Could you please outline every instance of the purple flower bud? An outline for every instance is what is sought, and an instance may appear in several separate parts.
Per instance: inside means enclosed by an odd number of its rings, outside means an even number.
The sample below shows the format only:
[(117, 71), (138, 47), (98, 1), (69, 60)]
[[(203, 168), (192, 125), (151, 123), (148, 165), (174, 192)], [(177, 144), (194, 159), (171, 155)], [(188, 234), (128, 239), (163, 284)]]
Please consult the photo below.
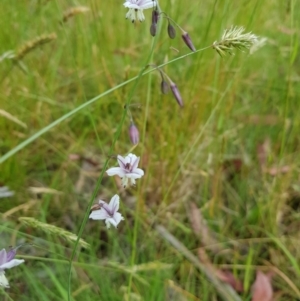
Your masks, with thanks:
[(176, 36), (176, 28), (175, 30), (174, 25), (173, 27), (169, 21), (168, 25), (168, 29), (167, 27), (169, 37), (172, 39), (174, 39)]
[(129, 127), (129, 136), (132, 144), (135, 145), (139, 143), (139, 132), (137, 128), (133, 122), (132, 121)]
[(152, 11), (152, 24), (156, 24), (155, 25), (158, 23), (159, 17), (159, 13), (157, 9), (156, 9)]
[(162, 80), (161, 85), (161, 91), (163, 94), (167, 94), (169, 91), (169, 87), (168, 83), (164, 80)]
[(186, 45), (194, 52), (196, 51), (196, 48), (195, 48), (189, 35), (187, 32), (184, 32), (182, 35), (182, 37)]
[(157, 25), (154, 23), (152, 23), (150, 29), (150, 34), (154, 37), (156, 34), (157, 29)]
[(172, 92), (176, 100), (181, 107), (183, 107), (183, 101), (179, 91), (176, 84), (172, 82), (170, 85)]

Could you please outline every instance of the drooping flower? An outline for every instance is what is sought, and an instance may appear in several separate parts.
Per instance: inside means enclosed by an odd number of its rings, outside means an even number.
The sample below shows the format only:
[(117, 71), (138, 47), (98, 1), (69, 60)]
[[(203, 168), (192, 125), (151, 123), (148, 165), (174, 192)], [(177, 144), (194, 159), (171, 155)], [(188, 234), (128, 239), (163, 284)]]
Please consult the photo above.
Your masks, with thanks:
[(168, 25), (167, 29), (169, 37), (172, 39), (174, 39), (176, 36), (176, 30), (174, 26), (169, 22), (171, 21), (168, 21)]
[(134, 23), (137, 18), (140, 22), (141, 22), (145, 20), (145, 15), (144, 17), (143, 11), (144, 9), (155, 8), (156, 6), (156, 0), (126, 0), (124, 4), (125, 7), (130, 9), (129, 10), (126, 15), (126, 18), (128, 18)]
[(118, 175), (122, 179), (122, 183), (124, 187), (124, 189), (127, 185), (129, 178), (131, 182), (131, 185), (135, 185), (135, 179), (141, 178), (144, 174), (144, 172), (142, 169), (138, 168), (138, 165), (140, 158), (135, 155), (130, 153), (130, 154), (125, 157), (125, 158), (119, 155), (118, 154), (117, 158), (119, 165), (119, 167), (114, 167), (107, 170), (106, 173), (110, 176)]
[(2, 286), (8, 288), (9, 286), (9, 284), (4, 271), (5, 269), (9, 269), (13, 267), (17, 266), (24, 262), (23, 258), (19, 260), (14, 258), (16, 254), (16, 249), (11, 249), (10, 251), (6, 252), (5, 248), (0, 251), (0, 286)]
[(171, 85), (170, 83), (171, 90), (177, 102), (180, 106), (181, 107), (183, 107), (183, 101), (180, 93), (176, 84), (172, 82), (171, 81)]
[(106, 226), (109, 229), (111, 224), (112, 225), (117, 228), (117, 227), (121, 220), (124, 220), (123, 216), (118, 212), (119, 208), (119, 197), (118, 195), (114, 195), (111, 199), (110, 203), (108, 204), (101, 200), (99, 202), (100, 209), (92, 211), (92, 212), (89, 217), (90, 218), (94, 220), (105, 220)]
[(182, 38), (186, 45), (194, 52), (196, 51), (196, 49), (188, 33), (186, 32), (185, 32), (182, 34)]

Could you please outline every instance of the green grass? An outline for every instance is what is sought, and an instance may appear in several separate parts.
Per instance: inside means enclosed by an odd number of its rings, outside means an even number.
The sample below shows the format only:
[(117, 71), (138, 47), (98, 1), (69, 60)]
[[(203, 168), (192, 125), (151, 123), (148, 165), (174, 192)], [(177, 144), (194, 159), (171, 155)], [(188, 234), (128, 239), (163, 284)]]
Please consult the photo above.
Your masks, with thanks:
[[(286, 1), (259, 0), (255, 1), (190, 1), (188, 5), (182, 0), (160, 2), (160, 7), (189, 33), (197, 49), (205, 48), (221, 37), (224, 29), (233, 25), (242, 26), (259, 36), (268, 38), (267, 44), (253, 54), (241, 53), (221, 59), (212, 48), (192, 54), (183, 42), (178, 31), (176, 39), (170, 41), (166, 32), (167, 21), (163, 21), (161, 31), (154, 40), (150, 35), (151, 10), (145, 10), (146, 21), (135, 26), (124, 18), (127, 11), (121, 1), (109, 3), (99, 0), (82, 0), (79, 5), (90, 7), (90, 11), (73, 17), (61, 25), (63, 13), (79, 2), (48, 0), (14, 1), (2, 0), (0, 4), (0, 56), (7, 51), (19, 49), (24, 43), (44, 34), (56, 33), (56, 39), (29, 52), (22, 60), (24, 71), (8, 59), (0, 62), (0, 109), (22, 122), (0, 115), (0, 185), (7, 185), (16, 193), (13, 197), (0, 199), (1, 233), (0, 249), (27, 242), (32, 244), (19, 249), (18, 256), (26, 260), (25, 264), (5, 272), (12, 288), (0, 291), (2, 300), (154, 300), (234, 300), (222, 296), (220, 285), (209, 278), (208, 269), (197, 256), (199, 247), (204, 248), (211, 263), (217, 268), (227, 268), (243, 283), (245, 290), (239, 300), (251, 300), (251, 286), (255, 279), (256, 270), (273, 271), (273, 286), (279, 300), (300, 300), (299, 261), (300, 196), (299, 171), (300, 90), (299, 81), (299, 4), (296, 0)], [(137, 187), (124, 190), (111, 178), (104, 173), (107, 168), (115, 165), (114, 155), (132, 152), (139, 156), (146, 176), (137, 181)], [(109, 200), (116, 192), (121, 196), (121, 211), (125, 218), (118, 228), (106, 230), (104, 222), (87, 220), (90, 205), (100, 199)], [(90, 249), (84, 249), (61, 236), (20, 223), (19, 217), (31, 217), (74, 233), (90, 244)], [(164, 65), (163, 69), (178, 86), (184, 101), (184, 109), (180, 108), (171, 94), (162, 95), (159, 74), (149, 69), (141, 76), (148, 59), (155, 65)], [(189, 209), (192, 202), (199, 208), (216, 243), (209, 243), (193, 230)], [(129, 118), (123, 105), (134, 102), (130, 110), (141, 135), (141, 142), (133, 150), (128, 135)], [(269, 143), (265, 168), (277, 168), (275, 176), (263, 171), (259, 162), (257, 149), (268, 139)], [(158, 226), (162, 226), (180, 242), (180, 246), (160, 232)], [(30, 187), (52, 188), (56, 191), (32, 192)], [(69, 159), (74, 154), (81, 155), (79, 160)], [(277, 171), (282, 167), (287, 167), (285, 173)]]

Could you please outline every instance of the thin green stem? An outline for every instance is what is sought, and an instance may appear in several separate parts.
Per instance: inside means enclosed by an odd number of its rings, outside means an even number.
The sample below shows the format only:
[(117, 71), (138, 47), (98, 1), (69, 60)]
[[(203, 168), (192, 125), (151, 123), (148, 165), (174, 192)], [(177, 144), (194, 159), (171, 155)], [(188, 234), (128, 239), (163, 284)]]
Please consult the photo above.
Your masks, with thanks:
[[(77, 239), (74, 246), (70, 260), (68, 282), (68, 300), (71, 301), (71, 283), (72, 263), (75, 257), (76, 252), (79, 242), (88, 219), (89, 214), (91, 207), (101, 185), (102, 180), (104, 173), (107, 168), (110, 157), (105, 162), (100, 176), (97, 181), (93, 194), (86, 210), (82, 224), (81, 224)], [(149, 70), (147, 73), (145, 70), (152, 59), (155, 45), (157, 37), (153, 40), (150, 53), (144, 65), (144, 66), (136, 77), (130, 80), (131, 81), (135, 80), (135, 84), (132, 88), (125, 104), (125, 108), (128, 107), (134, 94), (138, 84), (140, 80), (143, 75), (152, 71), (156, 69)], [(125, 120), (127, 114), (127, 110), (125, 109), (122, 116), (121, 120), (119, 124), (109, 152), (112, 153), (116, 142), (121, 134), (121, 130)], [(138, 218), (135, 219), (134, 233), (133, 244), (133, 248), (131, 260), (131, 264), (133, 265), (135, 260), (136, 248), (137, 235), (138, 223)], [(131, 290), (132, 278), (132, 274), (130, 274), (129, 283), (129, 290)], [(148, 106), (150, 101), (150, 93), (148, 88), (148, 95), (147, 100)], [(137, 206), (136, 215), (138, 214), (139, 206)], [(111, 89), (110, 88), (111, 92), (116, 89)]]
[[(2, 163), (15, 154), (44, 134), (59, 124), (75, 114), (85, 108), (89, 106), (101, 98), (126, 85), (138, 79), (139, 75), (138, 75), (106, 91), (84, 103), (59, 118), (47, 126), (43, 128), (19, 144), (4, 155), (0, 159), (0, 164)], [(202, 51), (211, 48), (211, 45), (195, 51), (196, 52), (191, 52), (174, 59), (168, 62), (161, 64), (156, 68), (161, 68), (167, 65), (171, 64)], [(141, 77), (157, 69), (155, 68), (148, 70), (143, 69)]]
[[(73, 249), (70, 260), (68, 278), (68, 301), (72, 300), (71, 299), (71, 281), (72, 267), (72, 263), (75, 257), (78, 245), (88, 219), (89, 213), (95, 198), (99, 190), (105, 172), (108, 166), (108, 163), (110, 159), (109, 157), (105, 162), (100, 175), (97, 181), (96, 186), (93, 192), (92, 196), (90, 200), (78, 233), (78, 236)], [(124, 123), (127, 114), (127, 110), (124, 110), (122, 116), (121, 120), (119, 124), (111, 146), (109, 152), (109, 154), (113, 152), (115, 144), (120, 136), (122, 127)], [(144, 72), (145, 68), (144, 66), (139, 73), (135, 78), (136, 80), (134, 85), (131, 90), (129, 95), (126, 101), (125, 106), (127, 108), (130, 103), (139, 82)], [(150, 55), (145, 66), (149, 61), (152, 55)]]
[[(137, 246), (137, 242), (138, 230), (140, 222), (139, 214), (141, 210), (141, 200), (142, 199), (138, 198), (137, 205), (135, 209), (134, 227), (132, 245), (132, 250), (130, 263), (132, 267), (135, 263)], [(151, 86), (152, 78), (153, 77), (149, 76), (148, 81), (148, 87), (147, 92), (146, 103), (144, 119), (142, 135), (142, 141), (145, 142), (146, 126), (147, 121), (149, 113), (150, 100), (151, 96)], [(161, 31), (161, 27), (162, 25), (160, 21), (157, 33), (157, 34), (153, 40), (152, 41), (151, 50), (150, 52), (148, 64), (152, 61), (155, 47), (157, 39), (159, 36)], [(128, 287), (128, 295), (130, 296), (132, 284), (133, 274), (130, 274), (129, 278)], [(161, 73), (162, 71), (157, 67), (155, 65), (153, 70), (157, 70)], [(144, 146), (142, 149), (142, 155), (144, 151)], [(139, 192), (140, 190), (140, 185), (139, 187)], [(158, 9), (160, 9), (159, 7), (158, 5)]]

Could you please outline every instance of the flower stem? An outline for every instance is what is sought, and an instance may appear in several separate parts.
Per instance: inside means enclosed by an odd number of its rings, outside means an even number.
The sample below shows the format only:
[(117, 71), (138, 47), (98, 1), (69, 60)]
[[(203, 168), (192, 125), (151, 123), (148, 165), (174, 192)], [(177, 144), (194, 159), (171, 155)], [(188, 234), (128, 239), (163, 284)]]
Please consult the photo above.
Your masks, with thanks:
[[(72, 264), (75, 257), (79, 242), (83, 232), (88, 219), (90, 210), (98, 192), (105, 172), (107, 168), (110, 156), (105, 162), (100, 175), (97, 181), (96, 186), (91, 197), (78, 233), (78, 236), (73, 249), (69, 263), (68, 280), (68, 301), (71, 301), (71, 286)], [(125, 107), (128, 107), (131, 101), (136, 89), (139, 82), (145, 71), (145, 67), (143, 67), (135, 78), (135, 82), (130, 92), (125, 104)], [(127, 114), (127, 110), (123, 110), (122, 118), (119, 124), (111, 146), (109, 152), (111, 154), (117, 141), (120, 136), (122, 127), (124, 123)], [(154, 50), (154, 44), (151, 50), (151, 52), (147, 60), (145, 65), (147, 65), (152, 58), (153, 48)], [(132, 255), (132, 261), (134, 261), (134, 257)], [(132, 283), (132, 273), (130, 277)], [(133, 252), (135, 255), (135, 247)]]

